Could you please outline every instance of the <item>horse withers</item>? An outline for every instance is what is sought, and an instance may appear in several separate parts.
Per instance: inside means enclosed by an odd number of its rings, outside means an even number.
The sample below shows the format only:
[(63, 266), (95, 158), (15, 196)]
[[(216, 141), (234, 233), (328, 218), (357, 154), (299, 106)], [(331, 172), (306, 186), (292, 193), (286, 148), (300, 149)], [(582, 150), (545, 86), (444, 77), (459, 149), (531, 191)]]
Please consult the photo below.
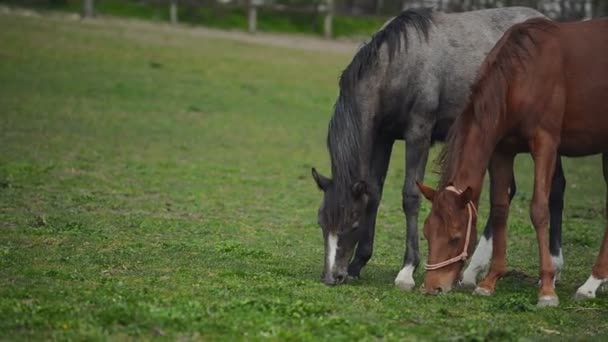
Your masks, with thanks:
[[(491, 191), (491, 223), (494, 234), (492, 259), (489, 272), (475, 290), (476, 294), (487, 295), (494, 293), (497, 280), (506, 272), (506, 226), (509, 209), (509, 188), (513, 173), (513, 161), (516, 153), (530, 153), (534, 161), (534, 186), (530, 212), (538, 243), (540, 270), (539, 306), (558, 306), (558, 298), (554, 290), (555, 269), (551, 259), (546, 232), (550, 220), (549, 209), (550, 200), (549, 187), (558, 155), (579, 156), (603, 154), (604, 178), (608, 184), (608, 77), (608, 18), (581, 22), (557, 23), (542, 19), (532, 19), (509, 29), (485, 59), (471, 93), (470, 99), (464, 111), (455, 122), (441, 157), (442, 175), (438, 191), (421, 185), (420, 190), (432, 203), (432, 209), (425, 223), (424, 232), (429, 242), (428, 266), (424, 286), (427, 293), (436, 293), (451, 288), (462, 266), (456, 259), (463, 251), (472, 248), (466, 244), (466, 236), (475, 234), (475, 214), (469, 209), (478, 205), (485, 171), (489, 164)], [(575, 293), (578, 298), (593, 298), (598, 287), (608, 280), (608, 230), (588, 281)]]
[[(443, 141), (452, 122), (464, 108), (475, 73), (486, 54), (511, 25), (542, 14), (532, 9), (513, 7), (452, 14), (446, 14), (425, 9), (409, 10), (390, 21), (359, 50), (340, 78), (340, 91), (328, 129), (327, 143), (331, 161), (332, 178), (324, 177), (313, 169), (313, 176), (324, 197), (318, 215), (325, 242), (325, 264), (322, 280), (329, 285), (339, 284), (351, 277), (357, 278), (372, 255), (377, 212), (394, 140), (401, 139), (406, 140), (406, 159), (402, 206), (406, 217), (406, 249), (402, 268), (395, 280), (396, 285), (404, 289), (414, 288), (414, 271), (419, 263), (419, 252), (417, 223), (421, 196), (414, 182), (423, 179), (430, 146), (436, 141)], [(560, 240), (561, 208), (564, 186), (563, 174), (557, 172), (554, 195), (556, 201), (552, 208), (552, 250), (557, 266), (561, 265)], [(464, 282), (475, 285), (476, 275), (487, 265), (492, 246), (491, 239), (492, 233), (488, 226), (468, 269), (464, 274)], [(510, 196), (515, 194), (515, 185), (512, 181)]]

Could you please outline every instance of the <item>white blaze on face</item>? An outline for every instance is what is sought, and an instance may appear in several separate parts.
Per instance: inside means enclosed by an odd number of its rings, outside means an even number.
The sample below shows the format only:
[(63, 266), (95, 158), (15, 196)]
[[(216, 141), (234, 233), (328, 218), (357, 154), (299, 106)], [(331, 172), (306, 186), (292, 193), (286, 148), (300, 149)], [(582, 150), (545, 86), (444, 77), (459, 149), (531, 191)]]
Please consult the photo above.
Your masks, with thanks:
[(328, 234), (328, 243), (327, 241), (328, 247), (327, 259), (328, 271), (330, 272), (332, 271), (335, 264), (336, 255), (338, 247), (338, 238), (336, 234), (330, 234), (332, 233)]

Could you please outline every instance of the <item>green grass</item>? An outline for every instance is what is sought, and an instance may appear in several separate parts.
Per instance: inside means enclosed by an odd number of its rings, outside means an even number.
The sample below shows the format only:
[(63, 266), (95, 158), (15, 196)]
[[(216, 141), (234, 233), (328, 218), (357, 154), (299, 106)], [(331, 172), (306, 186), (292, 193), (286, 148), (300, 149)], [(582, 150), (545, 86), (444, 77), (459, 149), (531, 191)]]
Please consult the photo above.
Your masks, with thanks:
[[(404, 226), (400, 194), (404, 166), (402, 142), (396, 146), (378, 219), (375, 255), (358, 282), (333, 289), (319, 283), (323, 255), (322, 238), (315, 216), (321, 197), (310, 176), (310, 166), (330, 169), (323, 140), (337, 90), (337, 76), (352, 56), (272, 48), (211, 39), (182, 31), (138, 25), (105, 27), (95, 23), (0, 15), (0, 270), (0, 336), (4, 339), (117, 339), (146, 338), (222, 340), (270, 338), (274, 340), (353, 339), (417, 340), (422, 339), (498, 340), (606, 337), (608, 295), (602, 292), (597, 300), (581, 303), (570, 300), (576, 288), (587, 278), (596, 256), (605, 222), (602, 217), (605, 191), (597, 157), (566, 161), (567, 191), (564, 230), (566, 268), (557, 291), (561, 299), (560, 308), (535, 309), (537, 250), (527, 211), (531, 185), (531, 164), (528, 156), (518, 158), (519, 195), (515, 198), (510, 223), (509, 265), (528, 276), (501, 280), (495, 297), (481, 299), (461, 290), (438, 297), (400, 291), (391, 284), (402, 262)], [(482, 216), (487, 216), (487, 202), (482, 202)], [(437, 176), (429, 174), (428, 181), (434, 183)], [(422, 217), (430, 208), (425, 202)]]

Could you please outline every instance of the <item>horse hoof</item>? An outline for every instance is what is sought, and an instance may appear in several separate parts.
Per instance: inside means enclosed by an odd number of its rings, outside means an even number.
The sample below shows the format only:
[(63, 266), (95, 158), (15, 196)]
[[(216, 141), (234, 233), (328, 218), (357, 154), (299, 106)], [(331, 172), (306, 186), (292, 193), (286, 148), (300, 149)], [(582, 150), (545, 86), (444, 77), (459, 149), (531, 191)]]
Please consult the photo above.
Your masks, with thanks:
[(402, 290), (407, 291), (408, 291), (412, 290), (415, 286), (415, 282), (411, 281), (395, 280), (395, 286)]
[(577, 291), (574, 296), (574, 300), (581, 301), (592, 299), (596, 298), (595, 293), (590, 292), (581, 292)]
[(546, 307), (557, 307), (559, 304), (559, 300), (557, 296), (540, 296), (537, 305), (538, 308)]
[(493, 291), (487, 289), (482, 287), (476, 287), (473, 293), (474, 295), (485, 296), (491, 296), (493, 293)]
[(357, 276), (359, 275), (353, 276), (355, 275), (351, 276), (349, 273), (348, 277), (348, 281), (352, 281), (361, 279), (361, 277)]
[(467, 280), (461, 280), (463, 281), (459, 282), (459, 287), (465, 289), (475, 289), (477, 284), (476, 285), (475, 281)]

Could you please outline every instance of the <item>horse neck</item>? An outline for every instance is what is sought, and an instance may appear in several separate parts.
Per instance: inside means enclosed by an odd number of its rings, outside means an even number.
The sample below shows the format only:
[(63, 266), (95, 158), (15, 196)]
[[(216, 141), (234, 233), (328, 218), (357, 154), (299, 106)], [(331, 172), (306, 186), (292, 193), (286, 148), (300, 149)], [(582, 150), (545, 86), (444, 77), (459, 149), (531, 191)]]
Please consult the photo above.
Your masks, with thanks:
[(334, 128), (330, 128), (328, 140), (331, 157), (332, 169), (332, 175), (338, 184), (349, 187), (354, 183), (361, 180), (369, 181), (370, 173), (370, 165), (372, 158), (372, 147), (374, 143), (373, 124), (373, 117), (368, 117), (365, 113), (371, 113), (372, 111), (367, 110), (361, 102), (356, 92), (346, 94), (342, 93), (336, 106), (336, 112), (332, 120), (336, 120)]
[(465, 129), (457, 134), (462, 134), (462, 138), (458, 141), (459, 145), (458, 161), (454, 169), (452, 177), (450, 177), (452, 184), (458, 189), (464, 190), (469, 186), (473, 191), (473, 198), (475, 203), (478, 203), (482, 188), (485, 172), (488, 167), (495, 145), (489, 135), (487, 129), (476, 123), (465, 125)]

